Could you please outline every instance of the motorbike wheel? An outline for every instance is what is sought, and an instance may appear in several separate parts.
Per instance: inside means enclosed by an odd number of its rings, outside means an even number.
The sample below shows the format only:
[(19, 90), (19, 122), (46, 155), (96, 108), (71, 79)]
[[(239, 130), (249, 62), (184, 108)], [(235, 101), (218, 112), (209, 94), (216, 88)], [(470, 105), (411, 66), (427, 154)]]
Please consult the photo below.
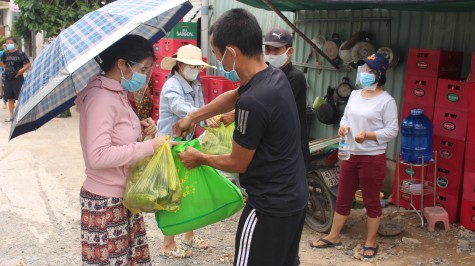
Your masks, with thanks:
[(333, 196), (321, 177), (320, 177), (315, 173), (311, 173), (307, 175), (307, 179), (309, 194), (309, 199), (307, 207), (307, 212), (305, 220), (307, 225), (312, 229), (318, 232), (323, 233), (328, 233), (331, 229), (336, 203), (336, 198)]

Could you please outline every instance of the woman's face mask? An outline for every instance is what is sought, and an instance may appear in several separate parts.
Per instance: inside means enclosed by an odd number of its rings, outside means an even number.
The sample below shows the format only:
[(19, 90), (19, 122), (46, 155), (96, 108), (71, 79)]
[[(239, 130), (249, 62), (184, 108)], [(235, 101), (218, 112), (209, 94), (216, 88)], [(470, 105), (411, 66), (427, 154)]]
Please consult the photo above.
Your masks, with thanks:
[(227, 52), (227, 49), (226, 49), (221, 60), (217, 60), (218, 69), (219, 73), (220, 71), (224, 77), (229, 80), (233, 82), (236, 82), (240, 80), (240, 79), (235, 69), (235, 61), (233, 58), (234, 63), (233, 64), (233, 69), (230, 71), (226, 71), (224, 68), (223, 63), (222, 63)]
[(377, 82), (376, 75), (374, 74), (372, 69), (370, 68), (365, 64), (365, 65), (358, 67), (357, 78), (359, 84), (363, 89), (370, 90), (375, 90), (377, 87)]
[(287, 54), (290, 48), (290, 46), (283, 54), (277, 55), (265, 55), (265, 60), (267, 63), (268, 61), (270, 65), (275, 67), (278, 68), (282, 67), (288, 60), (289, 56)]
[(132, 70), (133, 74), (131, 79), (127, 80), (124, 76), (122, 72), (122, 70), (120, 70), (122, 75), (121, 82), (122, 87), (127, 91), (132, 92), (136, 92), (138, 91), (145, 86), (147, 79), (147, 75), (140, 73), (134, 71), (131, 66), (127, 63), (128, 67)]
[(185, 66), (183, 70), (184, 78), (189, 81), (193, 81), (196, 80), (199, 73), (200, 72), (200, 68), (197, 68), (193, 66)]

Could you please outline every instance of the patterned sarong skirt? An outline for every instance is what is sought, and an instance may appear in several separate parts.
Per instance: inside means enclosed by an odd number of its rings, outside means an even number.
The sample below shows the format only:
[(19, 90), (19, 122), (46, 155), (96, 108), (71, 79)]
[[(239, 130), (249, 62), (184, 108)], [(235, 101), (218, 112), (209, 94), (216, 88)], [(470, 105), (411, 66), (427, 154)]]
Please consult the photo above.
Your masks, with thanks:
[(83, 265), (151, 265), (151, 262), (144, 221), (141, 213), (134, 215), (126, 209), (123, 203), (123, 198), (117, 198), (105, 197), (93, 194), (82, 188), (80, 193), (81, 213), (81, 231), (82, 255)]

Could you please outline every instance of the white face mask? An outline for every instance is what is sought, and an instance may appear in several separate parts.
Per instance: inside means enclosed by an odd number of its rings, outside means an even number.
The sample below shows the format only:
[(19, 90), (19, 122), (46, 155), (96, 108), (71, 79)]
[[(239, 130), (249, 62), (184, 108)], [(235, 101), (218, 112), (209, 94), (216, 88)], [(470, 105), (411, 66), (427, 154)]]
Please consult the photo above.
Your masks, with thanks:
[(289, 57), (287, 56), (288, 50), (289, 52), (290, 46), (283, 54), (277, 55), (265, 55), (265, 61), (268, 62), (269, 62), (269, 64), (277, 68), (279, 68), (283, 66), (287, 61)]
[(193, 81), (196, 80), (198, 75), (200, 71), (199, 69), (196, 69), (189, 66), (185, 66), (183, 71), (184, 75), (184, 78), (189, 81)]

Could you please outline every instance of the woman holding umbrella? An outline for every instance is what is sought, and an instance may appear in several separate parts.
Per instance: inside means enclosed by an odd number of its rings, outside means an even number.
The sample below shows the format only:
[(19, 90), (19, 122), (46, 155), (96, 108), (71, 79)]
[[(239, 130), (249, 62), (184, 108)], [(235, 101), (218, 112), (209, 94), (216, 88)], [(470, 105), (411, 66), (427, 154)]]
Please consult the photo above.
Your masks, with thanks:
[(156, 126), (151, 117), (141, 121), (134, 112), (127, 98), (127, 92), (135, 92), (144, 87), (151, 72), (154, 59), (153, 49), (148, 39), (135, 35), (127, 35), (101, 53), (96, 59), (104, 73), (91, 77), (86, 88), (79, 93), (75, 102), (80, 116), (80, 140), (85, 162), (87, 177), (80, 191), (81, 211), (81, 234), (83, 263), (89, 265), (147, 265), (151, 264), (150, 256), (142, 214), (133, 215), (123, 206), (123, 199), (129, 167), (134, 163), (152, 154), (164, 144), (166, 138), (160, 137), (140, 142), (144, 137), (156, 135)]

